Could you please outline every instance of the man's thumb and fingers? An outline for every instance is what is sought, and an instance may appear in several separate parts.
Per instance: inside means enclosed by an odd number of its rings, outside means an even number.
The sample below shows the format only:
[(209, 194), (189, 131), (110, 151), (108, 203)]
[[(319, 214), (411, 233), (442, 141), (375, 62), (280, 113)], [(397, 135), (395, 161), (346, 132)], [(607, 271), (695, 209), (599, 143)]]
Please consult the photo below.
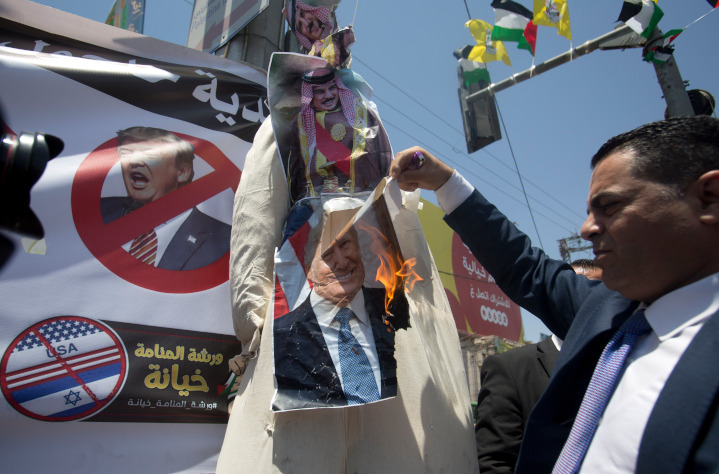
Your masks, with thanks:
[(440, 187), (452, 176), (454, 169), (442, 162), (433, 155), (421, 147), (414, 147), (398, 152), (390, 167), (389, 175), (398, 182), (400, 189), (407, 191), (413, 191), (420, 188), (434, 191)]

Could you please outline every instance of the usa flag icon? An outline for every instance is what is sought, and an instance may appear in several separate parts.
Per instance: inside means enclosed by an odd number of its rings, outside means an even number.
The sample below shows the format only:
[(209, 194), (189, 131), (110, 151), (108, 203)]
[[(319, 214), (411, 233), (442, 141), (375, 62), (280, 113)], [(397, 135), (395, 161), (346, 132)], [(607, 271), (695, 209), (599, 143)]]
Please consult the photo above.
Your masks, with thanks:
[(126, 379), (128, 363), (126, 351), (122, 342), (115, 332), (105, 324), (88, 318), (73, 316), (60, 316), (41, 321), (23, 331), (8, 347), (0, 364), (0, 386), (5, 397), (16, 410), (29, 417), (45, 421), (68, 421), (84, 419), (102, 410), (118, 395)]

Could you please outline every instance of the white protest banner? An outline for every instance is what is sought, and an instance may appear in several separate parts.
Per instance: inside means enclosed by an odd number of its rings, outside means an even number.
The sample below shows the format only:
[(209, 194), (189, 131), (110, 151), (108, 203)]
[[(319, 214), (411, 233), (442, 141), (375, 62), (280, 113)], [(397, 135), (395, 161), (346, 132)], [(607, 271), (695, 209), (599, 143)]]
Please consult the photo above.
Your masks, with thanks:
[[(229, 235), (233, 198), (253, 136), (267, 114), (263, 71), (21, 0), (9, 0), (0, 8), (0, 103), (6, 123), (2, 133), (43, 132), (63, 139), (65, 149), (50, 162), (31, 193), (31, 206), (46, 231), (44, 239), (37, 241), (4, 230), (2, 234), (14, 242), (16, 249), (0, 271), (0, 421), (0, 469), (4, 472), (212, 472), (225, 430), (228, 403), (223, 391), (229, 375), (227, 361), (241, 351), (232, 329), (229, 289)], [(153, 234), (144, 261), (133, 252), (138, 236)]]

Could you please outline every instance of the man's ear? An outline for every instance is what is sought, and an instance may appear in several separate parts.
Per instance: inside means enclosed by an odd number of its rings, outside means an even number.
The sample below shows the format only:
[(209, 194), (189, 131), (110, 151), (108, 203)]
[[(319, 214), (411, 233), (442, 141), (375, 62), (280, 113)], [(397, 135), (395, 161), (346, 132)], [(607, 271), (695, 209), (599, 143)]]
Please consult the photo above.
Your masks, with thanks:
[(719, 224), (719, 170), (712, 170), (699, 177), (695, 183), (697, 187), (696, 191), (701, 203), (701, 208), (699, 212), (700, 221), (705, 224)]
[(184, 161), (176, 164), (178, 180), (178, 186), (182, 186), (182, 185), (186, 184), (190, 177), (192, 170), (192, 165), (189, 163)]

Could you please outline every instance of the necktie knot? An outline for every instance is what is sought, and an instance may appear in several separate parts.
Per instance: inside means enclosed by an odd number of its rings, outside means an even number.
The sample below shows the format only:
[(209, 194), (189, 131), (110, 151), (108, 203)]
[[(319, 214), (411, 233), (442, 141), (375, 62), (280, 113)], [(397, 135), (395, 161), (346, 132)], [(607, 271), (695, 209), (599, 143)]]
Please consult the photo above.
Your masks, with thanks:
[(335, 317), (337, 319), (341, 326), (348, 325), (350, 320), (354, 315), (351, 309), (347, 307), (344, 307), (339, 310)]
[(635, 335), (637, 337), (652, 329), (648, 322), (646, 318), (644, 308), (635, 312), (623, 325), (620, 329), (620, 331), (624, 328), (627, 333)]

